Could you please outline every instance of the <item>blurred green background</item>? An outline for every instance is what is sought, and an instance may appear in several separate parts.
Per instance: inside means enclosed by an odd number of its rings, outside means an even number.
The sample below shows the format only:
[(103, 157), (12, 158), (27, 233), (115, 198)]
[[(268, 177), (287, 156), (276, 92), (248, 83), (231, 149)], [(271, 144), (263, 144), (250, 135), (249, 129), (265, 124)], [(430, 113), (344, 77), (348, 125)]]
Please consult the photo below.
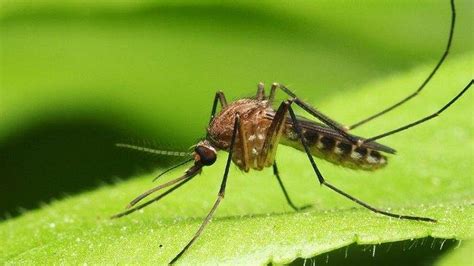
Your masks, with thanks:
[[(114, 147), (115, 142), (149, 143), (162, 148), (185, 150), (203, 136), (215, 90), (223, 89), (229, 100), (254, 94), (257, 82), (262, 81), (267, 84), (276, 81), (290, 85), (301, 96), (316, 105), (346, 90), (354, 90), (371, 80), (394, 76), (421, 64), (434, 64), (443, 51), (448, 33), (450, 13), (448, 1), (433, 0), (413, 1), (346, 1), (262, 1), (258, 2), (190, 1), (3, 1), (0, 7), (0, 217), (17, 216), (23, 208), (30, 209), (56, 198), (90, 189), (104, 183), (146, 172), (171, 163), (170, 159), (120, 150)], [(474, 10), (472, 1), (457, 1), (458, 20), (451, 57), (473, 51), (472, 19)], [(417, 83), (401, 88), (408, 92), (417, 87)], [(343, 123), (355, 122), (344, 117), (337, 117)], [(374, 101), (365, 103), (376, 105), (378, 92), (374, 92)]]

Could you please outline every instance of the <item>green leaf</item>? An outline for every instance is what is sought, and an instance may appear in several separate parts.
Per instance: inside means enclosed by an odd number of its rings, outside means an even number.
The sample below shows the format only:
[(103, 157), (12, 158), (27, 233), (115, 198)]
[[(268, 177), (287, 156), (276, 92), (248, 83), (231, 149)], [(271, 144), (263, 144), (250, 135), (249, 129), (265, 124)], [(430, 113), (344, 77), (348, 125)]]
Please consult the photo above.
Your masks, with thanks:
[[(99, 173), (115, 159), (100, 152), (108, 143), (96, 136), (97, 128), (82, 129), (93, 133), (70, 136), (62, 127), (59, 134), (35, 136), (34, 125), (52, 121), (77, 122), (91, 117), (111, 128), (121, 128), (186, 146), (202, 135), (209, 113), (211, 97), (216, 89), (223, 89), (229, 99), (254, 94), (257, 81), (287, 83), (303, 98), (342, 123), (355, 122), (408, 95), (425, 79), (444, 47), (449, 23), (448, 1), (443, 4), (431, 1), (372, 1), (352, 3), (345, 1), (298, 2), (290, 6), (271, 1), (258, 4), (181, 1), (140, 2), (133, 1), (93, 2), (52, 0), (29, 2), (4, 0), (0, 2), (0, 114), (0, 158), (2, 181), (9, 179), (6, 194), (2, 189), (0, 204), (12, 199), (15, 204), (49, 186), (62, 190), (61, 181), (87, 188), (87, 170)], [(182, 259), (183, 264), (217, 262), (255, 264), (271, 261), (284, 263), (299, 257), (312, 257), (353, 243), (372, 244), (427, 237), (471, 239), (473, 150), (473, 96), (471, 91), (436, 120), (381, 141), (399, 150), (397, 156), (390, 156), (388, 168), (373, 173), (347, 170), (317, 160), (326, 178), (340, 188), (378, 207), (406, 214), (431, 216), (441, 222), (434, 224), (400, 221), (376, 215), (319, 186), (303, 153), (284, 147), (280, 147), (277, 158), (284, 182), (293, 200), (300, 205), (311, 203), (315, 207), (303, 213), (295, 213), (288, 207), (270, 170), (244, 174), (232, 166), (226, 197), (213, 220), (202, 236)], [(187, 243), (214, 202), (221, 179), (226, 153), (220, 153), (218, 163), (177, 192), (141, 212), (119, 220), (107, 219), (139, 193), (153, 186), (151, 174), (60, 200), (0, 223), (0, 262), (17, 263), (166, 263)], [(472, 79), (473, 45), (471, 21), (473, 11), (470, 1), (456, 1), (458, 18), (453, 47), (447, 62), (422, 93), (402, 108), (372, 122), (354, 133), (371, 137), (436, 111)], [(466, 241), (441, 263), (448, 264), (465, 259), (472, 248), (464, 248)], [(24, 146), (18, 147), (15, 137), (30, 132)], [(62, 136), (71, 142), (53, 147), (47, 145)], [(168, 179), (178, 176), (184, 169), (168, 174)], [(113, 150), (113, 154), (124, 154), (122, 150)], [(81, 167), (71, 164), (76, 159)], [(10, 149), (3, 149), (6, 142)]]
[[(438, 224), (397, 220), (373, 214), (319, 185), (304, 154), (286, 147), (280, 147), (277, 156), (284, 182), (294, 201), (301, 205), (311, 203), (314, 207), (302, 213), (295, 213), (288, 207), (270, 170), (259, 172), (241, 173), (235, 166), (231, 168), (226, 196), (213, 221), (206, 229), (202, 236), (180, 260), (184, 264), (206, 264), (215, 263), (236, 264), (287, 263), (299, 257), (312, 257), (353, 243), (364, 244), (375, 244), (430, 236), (438, 238), (472, 239), (473, 202), (471, 181), (474, 145), (472, 116), (473, 100), (472, 90), (438, 118), (425, 124), (381, 141), (397, 149), (398, 155), (390, 156), (387, 168), (373, 173), (343, 169), (318, 160), (322, 172), (334, 185), (376, 206), (399, 213), (426, 216), (438, 219)], [(221, 152), (217, 163), (178, 191), (142, 211), (118, 220), (108, 220), (109, 216), (117, 212), (133, 197), (156, 184), (151, 183), (152, 176), (147, 175), (55, 202), (0, 224), (0, 237), (2, 244), (0, 260), (9, 263), (33, 263), (37, 264), (62, 263), (167, 263), (191, 238), (214, 201), (221, 180), (226, 153)], [(420, 118), (440, 108), (470, 82), (471, 74), (468, 66), (473, 63), (474, 53), (451, 58), (424, 92), (406, 106), (379, 119), (359, 131), (367, 135), (377, 134)], [(412, 87), (425, 77), (432, 66), (423, 66), (402, 75), (382, 80), (374, 80), (360, 89), (341, 92), (315, 106), (342, 121), (354, 121), (376, 111), (407, 94), (407, 87)], [(168, 179), (179, 175), (183, 168), (168, 175)]]
[(455, 250), (440, 260), (437, 265), (447, 265), (445, 266), (454, 265), (468, 265), (472, 264), (472, 253), (474, 249), (474, 245), (473, 241), (466, 241), (465, 243), (461, 243), (458, 247), (459, 250)]

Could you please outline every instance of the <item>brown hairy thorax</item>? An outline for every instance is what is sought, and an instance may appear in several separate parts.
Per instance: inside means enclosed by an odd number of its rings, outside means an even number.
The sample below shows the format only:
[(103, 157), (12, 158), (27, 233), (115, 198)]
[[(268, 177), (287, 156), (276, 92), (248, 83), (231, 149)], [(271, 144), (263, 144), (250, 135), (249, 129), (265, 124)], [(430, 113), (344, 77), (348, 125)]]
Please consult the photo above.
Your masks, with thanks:
[[(223, 150), (228, 150), (231, 142), (233, 127), (233, 122), (237, 113), (240, 115), (241, 120), (232, 157), (232, 161), (241, 169), (246, 172), (252, 169), (261, 170), (272, 165), (278, 144), (294, 147), (299, 150), (304, 149), (297, 135), (289, 118), (284, 121), (280, 132), (273, 133), (269, 131), (272, 121), (276, 113), (267, 99), (260, 100), (250, 98), (235, 101), (226, 106), (211, 122), (208, 128), (208, 139), (213, 147)], [(302, 133), (310, 149), (312, 155), (326, 160), (334, 164), (353, 169), (375, 170), (387, 165), (387, 158), (379, 152), (377, 148), (387, 148), (386, 152), (392, 150), (377, 143), (372, 143), (359, 146), (351, 143), (335, 131), (321, 124), (299, 117), (298, 120), (302, 128)], [(274, 137), (269, 149), (264, 149), (265, 139)]]
[(234, 148), (234, 152), (232, 158), (233, 162), (242, 170), (247, 171), (251, 168), (260, 170), (269, 165), (264, 165), (261, 158), (265, 155), (262, 150), (268, 131), (272, 121), (266, 118), (268, 115), (275, 112), (266, 100), (248, 99), (241, 99), (231, 103), (220, 112), (213, 120), (209, 126), (208, 131), (208, 138), (215, 147), (222, 150), (228, 150), (232, 136), (233, 126), (233, 122), (237, 113), (240, 115), (241, 121)]

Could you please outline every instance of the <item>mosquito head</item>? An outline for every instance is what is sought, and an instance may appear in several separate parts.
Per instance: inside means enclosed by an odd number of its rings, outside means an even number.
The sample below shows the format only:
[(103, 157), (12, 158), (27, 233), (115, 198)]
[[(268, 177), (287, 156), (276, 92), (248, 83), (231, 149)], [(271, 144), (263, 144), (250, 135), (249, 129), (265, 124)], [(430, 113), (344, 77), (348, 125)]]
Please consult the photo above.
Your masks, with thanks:
[(215, 148), (207, 141), (202, 141), (196, 145), (194, 151), (194, 159), (196, 163), (199, 163), (205, 166), (207, 166), (211, 165), (216, 161), (217, 157), (217, 152)]

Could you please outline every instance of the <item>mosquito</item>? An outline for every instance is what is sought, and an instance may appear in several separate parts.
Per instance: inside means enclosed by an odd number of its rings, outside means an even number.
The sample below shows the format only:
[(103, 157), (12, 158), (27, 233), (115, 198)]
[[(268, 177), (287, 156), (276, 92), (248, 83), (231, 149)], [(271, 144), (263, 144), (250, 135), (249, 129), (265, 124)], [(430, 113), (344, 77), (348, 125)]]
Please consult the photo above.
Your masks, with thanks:
[[(291, 200), (281, 180), (275, 158), (278, 144), (290, 146), (306, 153), (308, 159), (320, 185), (324, 186), (346, 198), (376, 213), (394, 218), (433, 223), (437, 220), (428, 217), (414, 216), (393, 213), (376, 208), (332, 185), (324, 177), (313, 158), (316, 157), (344, 167), (372, 171), (384, 167), (387, 163), (386, 154), (394, 154), (395, 150), (376, 141), (426, 122), (438, 116), (459, 99), (473, 84), (472, 79), (459, 93), (440, 109), (432, 114), (390, 131), (368, 138), (359, 137), (349, 132), (353, 129), (359, 127), (397, 108), (416, 96), (422, 91), (443, 63), (449, 52), (454, 32), (456, 15), (454, 0), (450, 0), (451, 21), (447, 45), (440, 59), (428, 76), (421, 84), (415, 92), (377, 113), (350, 126), (344, 126), (303, 101), (291, 90), (283, 84), (273, 83), (267, 96), (262, 82), (258, 84), (255, 97), (239, 99), (229, 103), (222, 91), (216, 92), (214, 99), (206, 136), (194, 146), (194, 150), (187, 154), (188, 158), (183, 162), (165, 171), (164, 173), (187, 163), (194, 162), (182, 176), (162, 184), (143, 193), (129, 203), (127, 210), (112, 217), (117, 218), (127, 215), (145, 207), (161, 199), (193, 179), (204, 167), (213, 165), (217, 158), (217, 152), (220, 150), (228, 152), (226, 164), (217, 198), (208, 214), (193, 237), (169, 263), (173, 264), (187, 251), (201, 234), (213, 216), (220, 203), (224, 199), (230, 166), (232, 162), (245, 172), (271, 167), (286, 200), (290, 207), (297, 211), (309, 206), (297, 207)], [(160, 154), (177, 155), (183, 154), (157, 150), (126, 144), (118, 144), (118, 146)], [(287, 97), (276, 110), (272, 107), (277, 91), (285, 93)], [(157, 191), (171, 186), (171, 188), (147, 202), (137, 205), (144, 198)], [(293, 109), (295, 105), (302, 109), (319, 122), (296, 115)], [(218, 105), (221, 109), (218, 113)]]

